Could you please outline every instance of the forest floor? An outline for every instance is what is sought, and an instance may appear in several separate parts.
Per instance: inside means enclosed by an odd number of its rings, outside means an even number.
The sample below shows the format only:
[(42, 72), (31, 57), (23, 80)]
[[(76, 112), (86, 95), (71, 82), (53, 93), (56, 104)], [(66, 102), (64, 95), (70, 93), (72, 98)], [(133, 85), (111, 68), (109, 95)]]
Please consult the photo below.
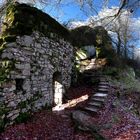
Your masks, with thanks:
[[(86, 104), (86, 100), (80, 102), (74, 106), (74, 104), (70, 106), (64, 110), (60, 111), (56, 111), (52, 112), (51, 110), (42, 110), (39, 112), (33, 114), (32, 118), (25, 123), (17, 124), (8, 127), (4, 132), (0, 134), (0, 140), (96, 140), (98, 139), (94, 137), (94, 135), (89, 132), (85, 132), (77, 130), (75, 125), (73, 121), (72, 122), (71, 114), (72, 112), (80, 107), (82, 107)], [(128, 95), (124, 97), (123, 96), (118, 98), (115, 94), (115, 90), (114, 88), (110, 88), (108, 99), (107, 99), (103, 108), (99, 111), (98, 115), (94, 116), (93, 117), (92, 122), (98, 126), (99, 132), (102, 136), (108, 140), (140, 140), (140, 118), (136, 115), (135, 114), (134, 110), (132, 110), (134, 102), (135, 102), (135, 96)], [(86, 95), (90, 96), (94, 88), (89, 86), (81, 86), (77, 87), (74, 87), (69, 89), (68, 94), (71, 101), (80, 97)]]

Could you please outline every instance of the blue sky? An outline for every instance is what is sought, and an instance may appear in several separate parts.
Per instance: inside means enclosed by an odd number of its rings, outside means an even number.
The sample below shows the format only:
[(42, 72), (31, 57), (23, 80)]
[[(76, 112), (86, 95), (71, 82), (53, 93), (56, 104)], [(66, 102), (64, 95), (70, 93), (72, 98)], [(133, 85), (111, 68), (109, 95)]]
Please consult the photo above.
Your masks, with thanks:
[[(83, 13), (80, 9), (78, 5), (74, 3), (70, 3), (69, 5), (63, 5), (58, 8), (57, 8), (54, 6), (50, 6), (46, 8), (45, 7), (45, 12), (49, 14), (53, 17), (58, 21), (61, 23), (62, 23), (66, 22), (70, 20), (79, 21), (86, 21), (90, 16), (94, 16), (97, 14), (94, 12), (92, 12), (88, 15), (87, 16), (84, 12)], [(94, 0), (94, 6), (98, 12), (101, 10), (101, 0)], [(108, 6), (110, 8), (114, 6), (120, 6), (118, 0), (110, 0), (110, 2)], [(135, 18), (140, 20), (140, 6), (139, 9), (134, 12), (133, 13), (133, 17), (135, 17)], [(140, 39), (139, 40), (139, 41), (135, 42), (137, 47), (140, 47), (140, 43)], [(138, 34), (139, 37), (140, 38), (140, 32)], [(140, 28), (138, 30), (140, 31)]]
[[(62, 23), (66, 22), (70, 20), (81, 21), (86, 21), (90, 16), (94, 16), (97, 14), (94, 12), (90, 12), (90, 14), (86, 15), (85, 12), (81, 11), (79, 6), (74, 2), (75, 0), (62, 0), (65, 2), (69, 2), (69, 4), (65, 5), (59, 5), (59, 7), (57, 7), (55, 2), (54, 1), (56, 0), (52, 0), (51, 5), (50, 5), (46, 7), (44, 7), (43, 11), (44, 11), (54, 18), (59, 22)], [(93, 6), (94, 4), (94, 6), (98, 13), (101, 9), (102, 5), (101, 6), (102, 2), (100, 2), (105, 0), (94, 0)], [(109, 0), (110, 2), (108, 6), (109, 6), (110, 9), (113, 6), (119, 6), (119, 2), (118, 1), (120, 0)], [(139, 19), (140, 21), (140, 6), (139, 9), (134, 13), (134, 17)], [(31, 2), (31, 0), (18, 0), (25, 3), (26, 2)], [(138, 46), (140, 46), (140, 42), (139, 40)], [(4, 0), (0, 0), (0, 4), (2, 1)], [(37, 6), (39, 7), (39, 5), (37, 2)], [(136, 1), (134, 0), (133, 0), (131, 1)], [(88, 13), (90, 11), (89, 9)], [(140, 29), (138, 29), (139, 31), (140, 31)], [(139, 32), (139, 37), (140, 35), (140, 34)], [(74, 1), (72, 2), (70, 1)]]
[[(71, 19), (78, 20), (85, 20), (90, 16), (94, 16), (96, 14), (95, 12), (91, 12), (88, 16), (86, 15), (85, 14), (85, 13), (81, 11), (79, 6), (73, 2), (76, 0), (61, 0), (64, 1), (66, 3), (70, 2), (69, 3), (68, 5), (61, 5), (59, 8), (57, 7), (56, 6), (55, 0), (49, 0), (51, 1), (51, 5), (50, 5), (46, 7), (44, 7), (44, 11), (49, 14), (60, 22), (62, 22), (60, 23), (66, 22)], [(98, 12), (101, 10), (102, 2), (103, 1), (105, 0), (93, 0), (94, 3), (93, 4), (95, 8)], [(109, 0), (109, 4), (108, 6), (110, 7), (115, 6), (119, 6), (119, 0)], [(138, 11), (137, 9), (137, 12), (133, 15), (136, 17), (140, 17), (140, 7)], [(31, 0), (18, 0), (18, 1), (26, 3), (25, 2), (31, 3)], [(5, 0), (0, 0), (0, 4), (3, 1)], [(136, 0), (131, 0), (134, 1)]]
[[(86, 13), (82, 11), (78, 5), (74, 3), (71, 3), (67, 5), (62, 5), (58, 8), (52, 5), (49, 6), (44, 9), (46, 13), (48, 13), (49, 14), (60, 22), (63, 23), (63, 22), (67, 22), (69, 20), (79, 20), (77, 21), (82, 20), (86, 20), (89, 16), (93, 16), (97, 14), (94, 12), (92, 12), (88, 15), (84, 14)], [(101, 10), (101, 1), (103, 0), (94, 0), (94, 3), (93, 4), (95, 8), (98, 12)], [(118, 0), (110, 0), (110, 2), (108, 6), (110, 7), (115, 6), (119, 6), (119, 4)], [(134, 13), (134, 17), (140, 17), (140, 7), (139, 10), (138, 10)]]

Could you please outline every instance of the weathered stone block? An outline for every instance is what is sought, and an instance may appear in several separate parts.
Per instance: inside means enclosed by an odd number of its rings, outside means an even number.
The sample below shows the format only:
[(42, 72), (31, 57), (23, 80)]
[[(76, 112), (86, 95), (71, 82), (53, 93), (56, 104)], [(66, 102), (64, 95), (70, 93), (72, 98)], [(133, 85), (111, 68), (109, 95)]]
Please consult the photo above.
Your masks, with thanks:
[(20, 110), (18, 109), (19, 110), (15, 110), (8, 113), (7, 118), (11, 118), (14, 114), (15, 115), (19, 114)]

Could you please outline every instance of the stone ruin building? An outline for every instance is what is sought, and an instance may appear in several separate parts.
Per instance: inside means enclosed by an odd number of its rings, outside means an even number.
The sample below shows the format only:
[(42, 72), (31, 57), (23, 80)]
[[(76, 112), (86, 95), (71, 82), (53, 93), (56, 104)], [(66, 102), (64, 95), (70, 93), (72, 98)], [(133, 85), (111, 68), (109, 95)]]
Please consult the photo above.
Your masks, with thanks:
[(37, 9), (24, 4), (19, 4), (17, 3), (13, 5), (10, 5), (7, 9), (4, 21), (3, 22), (1, 35), (0, 42), (0, 103), (0, 128), (10, 123), (11, 125), (19, 117), (33, 111), (36, 111), (42, 108), (62, 104), (62, 99), (66, 89), (70, 88), (71, 81), (71, 77), (73, 62), (73, 47), (70, 43), (69, 31), (61, 25), (48, 15)]

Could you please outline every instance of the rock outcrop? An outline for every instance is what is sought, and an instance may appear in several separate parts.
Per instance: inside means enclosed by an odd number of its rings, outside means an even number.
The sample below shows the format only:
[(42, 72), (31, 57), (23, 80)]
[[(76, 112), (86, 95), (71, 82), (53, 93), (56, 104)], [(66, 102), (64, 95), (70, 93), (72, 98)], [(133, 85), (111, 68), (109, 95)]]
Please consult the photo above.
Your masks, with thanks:
[(115, 57), (116, 60), (117, 58), (115, 51), (113, 49), (111, 39), (108, 34), (106, 30), (105, 31), (104, 27), (100, 26), (95, 26), (97, 27), (92, 28), (88, 26), (80, 26), (82, 27), (78, 27), (72, 30), (71, 29), (71, 34), (74, 46), (78, 46), (80, 48), (84, 50), (84, 47), (82, 46), (90, 46), (88, 45), (92, 46), (93, 45), (96, 49), (96, 58), (107, 58), (108, 62), (108, 63), (112, 63), (111, 60), (112, 62), (112, 57)]

